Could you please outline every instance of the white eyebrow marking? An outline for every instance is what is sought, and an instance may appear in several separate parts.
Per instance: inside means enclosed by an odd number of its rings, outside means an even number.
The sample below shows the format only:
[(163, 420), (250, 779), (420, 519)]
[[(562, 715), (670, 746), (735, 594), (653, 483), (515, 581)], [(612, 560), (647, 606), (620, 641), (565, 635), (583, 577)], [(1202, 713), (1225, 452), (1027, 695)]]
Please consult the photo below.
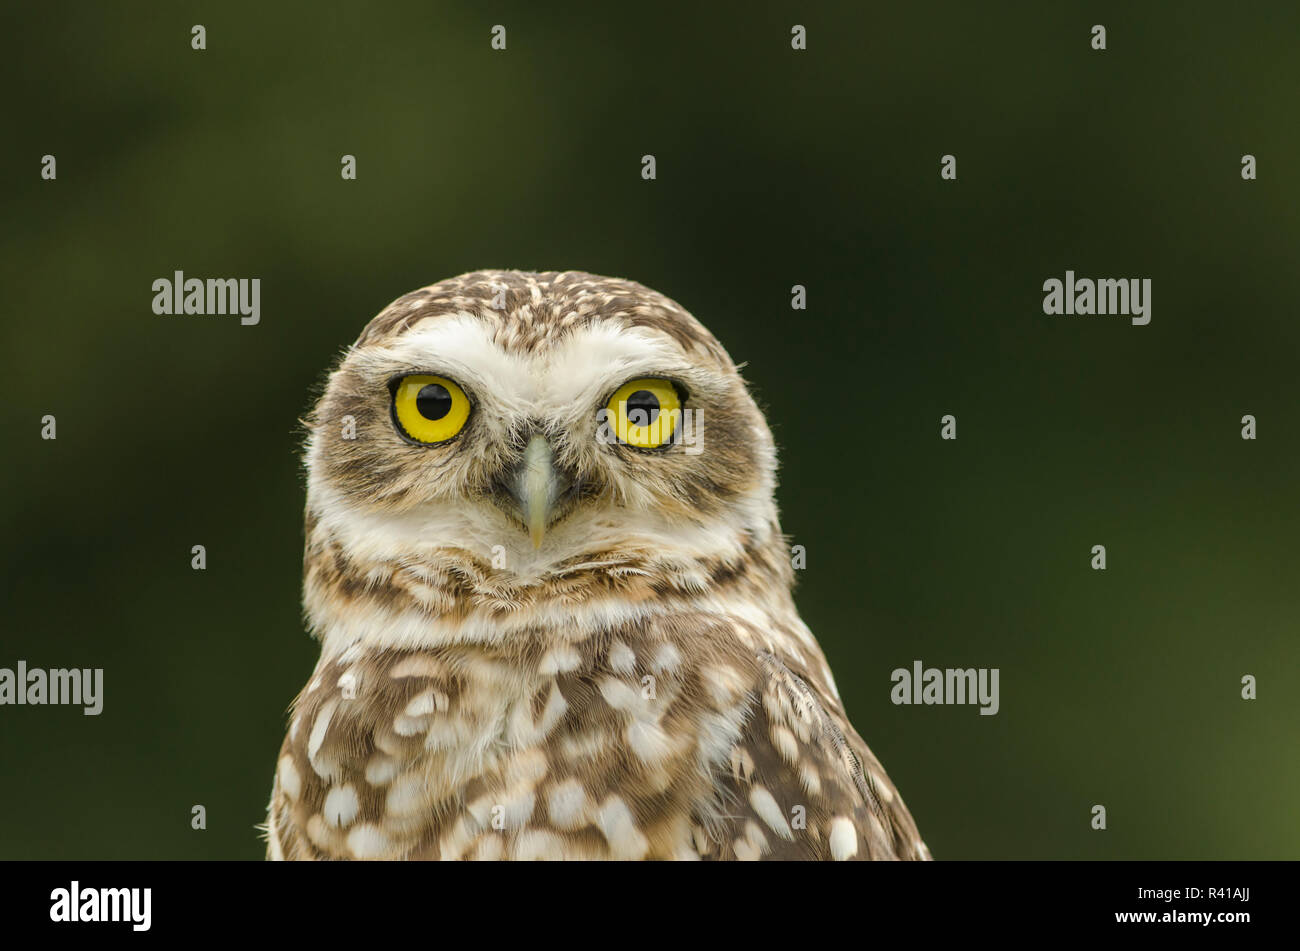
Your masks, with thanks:
[(491, 323), (466, 312), (425, 322), (389, 343), (357, 352), (358, 362), (375, 367), (394, 364), (425, 368), (453, 378), (478, 397), (510, 415), (567, 416), (590, 413), (612, 389), (631, 378), (688, 370), (692, 364), (670, 337), (645, 327), (624, 327), (613, 321), (590, 324), (575, 329), (552, 345), (528, 352), (514, 352), (493, 339), (495, 328)]

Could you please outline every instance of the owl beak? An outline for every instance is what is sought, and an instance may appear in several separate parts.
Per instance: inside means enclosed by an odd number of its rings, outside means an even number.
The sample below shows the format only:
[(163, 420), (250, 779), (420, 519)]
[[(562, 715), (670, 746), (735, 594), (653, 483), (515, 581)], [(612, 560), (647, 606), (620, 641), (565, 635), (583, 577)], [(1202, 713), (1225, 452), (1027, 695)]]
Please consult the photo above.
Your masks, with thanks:
[(540, 548), (555, 505), (565, 488), (566, 481), (556, 467), (552, 448), (546, 437), (537, 434), (532, 436), (524, 451), (521, 463), (516, 472), (514, 493), (534, 548)]

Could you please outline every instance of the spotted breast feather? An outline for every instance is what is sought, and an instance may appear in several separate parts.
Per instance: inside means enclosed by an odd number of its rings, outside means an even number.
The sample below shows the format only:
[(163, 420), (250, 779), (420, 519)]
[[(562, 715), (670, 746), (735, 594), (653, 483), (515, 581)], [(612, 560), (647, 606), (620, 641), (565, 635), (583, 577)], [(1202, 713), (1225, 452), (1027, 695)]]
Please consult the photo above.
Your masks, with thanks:
[(883, 770), (840, 712), (838, 702), (814, 686), (815, 672), (780, 658), (769, 638), (744, 622), (697, 613), (667, 616), (535, 650), (463, 645), (416, 650), (347, 651), (322, 663), (297, 701), (279, 763), (270, 819), (270, 853), (273, 858), (543, 859), (928, 859), (911, 817)]

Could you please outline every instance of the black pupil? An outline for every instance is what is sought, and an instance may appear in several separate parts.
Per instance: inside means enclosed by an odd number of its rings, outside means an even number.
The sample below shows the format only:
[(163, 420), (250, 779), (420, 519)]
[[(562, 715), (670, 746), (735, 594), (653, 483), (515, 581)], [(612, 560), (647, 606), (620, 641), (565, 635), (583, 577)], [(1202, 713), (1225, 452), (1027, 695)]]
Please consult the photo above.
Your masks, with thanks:
[(648, 390), (637, 390), (628, 397), (626, 403), (628, 420), (632, 425), (641, 426), (648, 426), (656, 420), (660, 411), (660, 404), (658, 398)]
[(434, 383), (423, 386), (416, 397), (416, 406), (420, 414), (425, 418), (431, 421), (440, 420), (450, 412), (452, 407), (452, 399), (450, 394), (444, 386)]

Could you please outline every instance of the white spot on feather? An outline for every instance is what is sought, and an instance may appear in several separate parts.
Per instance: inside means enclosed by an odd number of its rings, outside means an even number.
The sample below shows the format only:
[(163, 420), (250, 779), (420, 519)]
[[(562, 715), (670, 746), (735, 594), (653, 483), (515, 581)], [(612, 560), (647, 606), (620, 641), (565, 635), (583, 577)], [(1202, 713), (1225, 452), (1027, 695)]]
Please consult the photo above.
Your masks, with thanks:
[(357, 826), (348, 834), (347, 841), (348, 848), (356, 859), (371, 859), (391, 857), (392, 845), (377, 825), (367, 823)]
[(643, 833), (637, 828), (634, 817), (627, 805), (620, 797), (612, 795), (603, 802), (597, 814), (597, 824), (609, 845), (611, 858), (626, 860), (642, 860), (649, 847), (649, 843)]
[(609, 650), (609, 666), (614, 672), (623, 674), (630, 673), (635, 669), (636, 661), (635, 653), (622, 640), (614, 640)]
[(768, 790), (761, 786), (755, 786), (750, 793), (749, 801), (758, 816), (774, 831), (783, 838), (788, 840), (793, 839), (793, 834), (778, 803)]
[(830, 828), (829, 844), (833, 860), (842, 861), (852, 858), (858, 852), (858, 839), (856, 830), (852, 822), (848, 818), (840, 816), (832, 820)]
[(585, 823), (587, 808), (587, 796), (584, 788), (577, 780), (569, 779), (554, 787), (550, 792), (548, 799), (548, 811), (551, 821), (560, 829), (574, 829)]
[(314, 721), (308, 740), (307, 752), (314, 771), (323, 778), (330, 779), (336, 767), (335, 763), (319, 756), (320, 751), (330, 725), (338, 701), (338, 697), (331, 697), (320, 709)]
[(538, 668), (538, 672), (544, 675), (551, 675), (573, 671), (581, 665), (581, 658), (578, 652), (570, 645), (561, 645), (550, 650), (542, 659)]
[(343, 786), (333, 788), (326, 797), (323, 812), (325, 820), (329, 825), (336, 827), (343, 827), (351, 824), (356, 817), (359, 807), (358, 797), (354, 788), (350, 783)]
[(278, 768), (280, 787), (292, 800), (297, 800), (301, 790), (301, 779), (291, 757), (286, 754), (280, 758)]

